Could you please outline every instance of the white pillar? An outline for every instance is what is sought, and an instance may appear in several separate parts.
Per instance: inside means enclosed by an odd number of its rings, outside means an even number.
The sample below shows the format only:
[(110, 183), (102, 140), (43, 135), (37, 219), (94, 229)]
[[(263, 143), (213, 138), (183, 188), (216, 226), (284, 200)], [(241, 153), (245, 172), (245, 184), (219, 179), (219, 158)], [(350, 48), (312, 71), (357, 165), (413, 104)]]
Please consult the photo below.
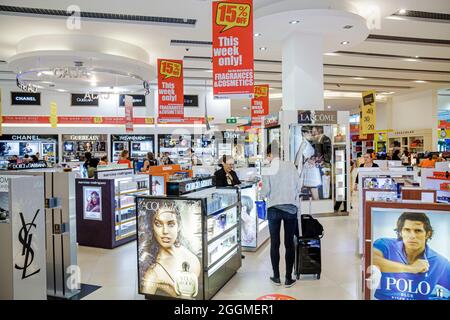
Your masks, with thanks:
[(323, 39), (321, 35), (299, 34), (292, 34), (284, 41), (282, 49), (282, 82), (283, 110), (324, 110), (324, 97), (323, 92), (324, 88), (323, 81)]

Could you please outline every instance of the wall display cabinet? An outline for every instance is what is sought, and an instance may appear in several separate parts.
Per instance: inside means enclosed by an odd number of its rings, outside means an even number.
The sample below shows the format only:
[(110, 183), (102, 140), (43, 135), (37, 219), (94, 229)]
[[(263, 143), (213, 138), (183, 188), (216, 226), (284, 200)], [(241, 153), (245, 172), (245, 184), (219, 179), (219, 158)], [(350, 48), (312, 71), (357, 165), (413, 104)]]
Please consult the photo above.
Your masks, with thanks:
[(111, 249), (136, 239), (136, 214), (135, 197), (139, 195), (150, 195), (151, 176), (147, 175), (134, 175), (132, 169), (127, 169), (123, 170), (118, 170), (97, 172), (95, 179), (76, 179), (76, 196), (77, 200), (76, 204), (77, 218), (77, 238), (80, 245), (90, 246)]
[(100, 158), (105, 155), (107, 155), (107, 134), (87, 134), (83, 135), (77, 134), (62, 134), (62, 162), (77, 162), (85, 160), (84, 156), (85, 152), (91, 152), (93, 158)]
[(406, 147), (412, 153), (422, 153), (426, 151), (431, 151), (435, 148), (432, 147), (432, 129), (426, 130), (414, 130), (396, 131), (388, 133), (389, 151), (391, 151), (395, 148), (400, 148), (402, 152)]
[(11, 156), (15, 155), (22, 159), (26, 155), (31, 156), (40, 153), (40, 159), (47, 159), (51, 163), (58, 163), (58, 135), (40, 135), (18, 134), (13, 135), (4, 135), (0, 136), (0, 160), (7, 160), (11, 158)]
[(123, 150), (128, 150), (130, 158), (141, 160), (146, 158), (148, 152), (154, 152), (154, 135), (111, 135), (111, 158), (114, 162), (118, 161), (120, 155)]
[[(178, 188), (180, 196), (165, 197), (137, 196), (138, 216), (138, 281), (139, 293), (145, 295), (147, 299), (174, 298), (199, 300), (212, 298), (236, 272), (241, 267), (240, 226), (238, 192), (226, 193), (211, 186), (214, 178), (192, 181), (188, 184), (184, 183)], [(174, 253), (162, 261), (160, 259), (168, 248)], [(169, 234), (163, 234), (162, 230), (171, 225), (174, 231)]]

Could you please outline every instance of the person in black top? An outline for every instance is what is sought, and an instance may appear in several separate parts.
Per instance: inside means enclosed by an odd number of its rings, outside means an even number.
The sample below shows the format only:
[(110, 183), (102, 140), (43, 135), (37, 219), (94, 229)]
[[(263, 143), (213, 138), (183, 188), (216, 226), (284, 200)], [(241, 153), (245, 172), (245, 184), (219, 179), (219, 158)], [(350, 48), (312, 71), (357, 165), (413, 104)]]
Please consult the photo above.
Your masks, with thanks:
[(150, 166), (157, 166), (157, 160), (156, 160), (154, 155), (152, 152), (148, 152), (147, 154), (147, 158), (144, 161), (142, 169), (141, 167), (141, 172), (145, 172), (149, 171)]
[[(370, 167), (379, 167), (378, 164), (374, 163), (372, 157), (371, 152), (368, 152), (363, 155), (364, 163), (360, 165), (360, 168), (365, 167), (365, 168)], [(356, 178), (354, 189), (354, 191), (357, 191), (358, 189), (359, 177), (359, 173)]]
[(234, 186), (240, 184), (241, 184), (241, 182), (238, 177), (235, 171), (231, 170), (233, 169), (234, 159), (229, 156), (223, 155), (222, 160), (222, 165), (221, 163), (222, 168), (214, 173), (214, 174), (216, 178), (216, 186), (219, 187)]
[(399, 151), (398, 149), (394, 151), (392, 156), (392, 160), (398, 161), (401, 160), (400, 155), (400, 149)]

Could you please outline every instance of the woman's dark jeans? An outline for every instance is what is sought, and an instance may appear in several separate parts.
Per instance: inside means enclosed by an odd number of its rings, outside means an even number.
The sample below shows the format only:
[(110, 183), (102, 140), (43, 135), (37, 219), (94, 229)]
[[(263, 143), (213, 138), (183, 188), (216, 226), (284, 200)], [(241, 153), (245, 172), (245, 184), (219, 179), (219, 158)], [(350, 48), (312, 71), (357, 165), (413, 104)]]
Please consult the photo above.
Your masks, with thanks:
[(271, 240), (270, 256), (273, 269), (274, 277), (280, 278), (279, 266), (280, 256), (279, 250), (280, 244), (280, 235), (281, 223), (283, 220), (284, 228), (285, 261), (286, 263), (286, 279), (291, 279), (295, 257), (294, 235), (297, 229), (298, 224), (297, 221), (297, 215), (286, 212), (274, 207), (268, 207), (268, 221)]

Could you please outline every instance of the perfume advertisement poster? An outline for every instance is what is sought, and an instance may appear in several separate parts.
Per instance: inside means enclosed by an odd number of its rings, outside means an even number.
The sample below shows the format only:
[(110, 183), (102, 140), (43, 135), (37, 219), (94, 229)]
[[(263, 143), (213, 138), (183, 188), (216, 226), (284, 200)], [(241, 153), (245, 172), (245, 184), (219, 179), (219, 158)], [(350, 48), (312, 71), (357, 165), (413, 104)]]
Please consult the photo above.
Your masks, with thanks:
[(165, 180), (164, 176), (153, 176), (151, 177), (152, 183), (152, 190), (151, 194), (160, 196), (165, 195)]
[(201, 200), (190, 200), (138, 198), (138, 256), (139, 278), (139, 293), (143, 294), (163, 296), (185, 299), (203, 299), (202, 256), (202, 227)]
[(95, 220), (102, 221), (102, 192), (101, 187), (91, 187), (83, 186), (83, 193), (84, 219), (89, 220)]
[(371, 263), (373, 267), (371, 287), (371, 299), (384, 300), (450, 300), (450, 212), (446, 211), (426, 210), (398, 209), (373, 208), (371, 213), (372, 225), (372, 238)]
[[(4, 192), (1, 187), (0, 190), (0, 223), (10, 223), (9, 208), (9, 192)], [(2, 180), (6, 180), (7, 181), (7, 178), (1, 177)], [(6, 188), (8, 188), (7, 182), (6, 183)], [(1, 180), (0, 183), (2, 183)]]
[(291, 128), (290, 136), (291, 159), (297, 167), (302, 183), (302, 193), (305, 199), (320, 200), (331, 199), (331, 175), (332, 167), (331, 163), (332, 157), (332, 126), (314, 125), (293, 125)]
[(257, 227), (256, 223), (257, 219), (257, 210), (256, 205), (254, 199), (256, 195), (254, 188), (247, 188), (241, 190), (241, 201), (242, 205), (241, 218), (241, 242), (242, 246), (248, 247), (252, 247), (256, 248), (256, 235)]

